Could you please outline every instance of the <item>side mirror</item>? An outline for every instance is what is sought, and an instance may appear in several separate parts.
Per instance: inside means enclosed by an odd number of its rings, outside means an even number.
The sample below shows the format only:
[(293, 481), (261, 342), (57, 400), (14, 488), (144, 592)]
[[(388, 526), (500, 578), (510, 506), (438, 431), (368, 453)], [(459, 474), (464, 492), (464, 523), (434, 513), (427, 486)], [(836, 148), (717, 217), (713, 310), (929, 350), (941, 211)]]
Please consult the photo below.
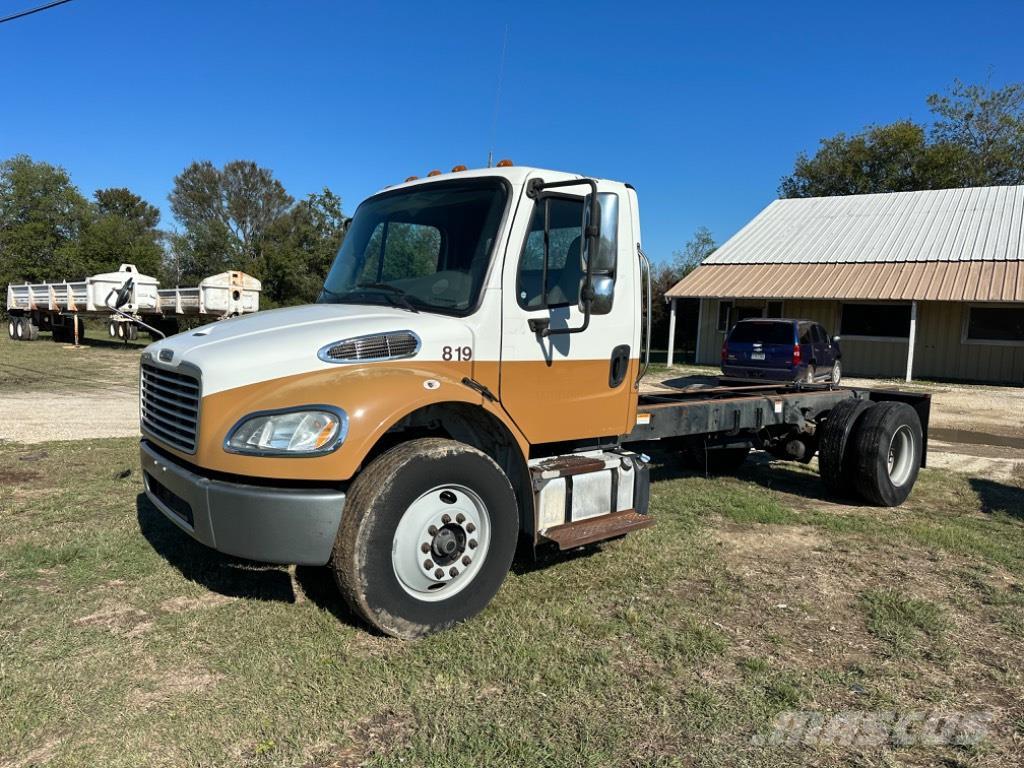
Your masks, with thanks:
[[(593, 294), (590, 304), (590, 313), (594, 315), (604, 315), (609, 313), (612, 308), (614, 292), (614, 278), (607, 275), (594, 275), (591, 279), (592, 290)], [(579, 308), (581, 312), (585, 312), (586, 308), (583, 299), (587, 278), (583, 277), (580, 282), (580, 298)]]
[[(586, 273), (588, 260), (593, 260), (590, 266), (592, 275), (613, 275), (616, 268), (617, 254), (618, 196), (613, 193), (601, 193), (597, 195), (598, 205), (598, 232), (596, 254), (591, 254), (591, 238), (584, 238), (584, 245), (581, 251), (581, 268)], [(585, 197), (583, 231), (587, 232), (591, 216), (591, 194)]]

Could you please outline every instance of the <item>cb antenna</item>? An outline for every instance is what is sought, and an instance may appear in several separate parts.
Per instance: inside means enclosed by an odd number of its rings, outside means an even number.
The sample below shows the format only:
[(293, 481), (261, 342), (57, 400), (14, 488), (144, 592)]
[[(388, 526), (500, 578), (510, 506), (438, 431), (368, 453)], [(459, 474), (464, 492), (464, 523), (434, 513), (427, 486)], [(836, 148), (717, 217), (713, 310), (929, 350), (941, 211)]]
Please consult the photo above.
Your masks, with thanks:
[(503, 83), (510, 28), (506, 23), (504, 34), (502, 50), (493, 116), (492, 121), (490, 141), (490, 148), (488, 153), (487, 168), (493, 167), (493, 158), (502, 87)]

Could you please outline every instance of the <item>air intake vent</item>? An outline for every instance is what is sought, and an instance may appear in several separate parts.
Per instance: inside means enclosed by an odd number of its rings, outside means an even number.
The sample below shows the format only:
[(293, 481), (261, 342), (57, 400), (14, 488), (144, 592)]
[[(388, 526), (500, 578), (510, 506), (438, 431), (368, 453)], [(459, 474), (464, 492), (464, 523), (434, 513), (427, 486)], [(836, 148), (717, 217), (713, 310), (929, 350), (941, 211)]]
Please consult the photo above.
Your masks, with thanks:
[(420, 339), (413, 331), (404, 330), (383, 334), (374, 334), (351, 338), (331, 343), (321, 348), (318, 353), (318, 357), (325, 362), (338, 363), (366, 362), (392, 360), (413, 357), (420, 349)]

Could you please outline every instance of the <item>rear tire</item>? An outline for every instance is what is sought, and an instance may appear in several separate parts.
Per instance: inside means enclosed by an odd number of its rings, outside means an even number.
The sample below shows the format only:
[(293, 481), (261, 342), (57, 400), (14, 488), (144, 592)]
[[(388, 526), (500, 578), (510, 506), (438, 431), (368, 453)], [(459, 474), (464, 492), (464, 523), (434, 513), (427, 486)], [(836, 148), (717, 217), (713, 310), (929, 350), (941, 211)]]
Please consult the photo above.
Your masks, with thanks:
[(27, 316), (22, 318), (24, 336), (23, 340), (30, 341), (34, 341), (38, 339), (39, 333), (39, 327), (34, 323), (33, 318)]
[(17, 340), (16, 332), (17, 318), (13, 316), (9, 316), (7, 325), (8, 329), (9, 337), (12, 341)]
[(857, 398), (852, 398), (842, 401), (832, 408), (822, 429), (819, 444), (819, 472), (825, 485), (831, 492), (839, 494), (850, 493), (854, 488), (856, 470), (853, 451), (848, 449), (849, 439), (858, 422), (872, 405), (870, 401)]
[(452, 440), (429, 438), (405, 442), (373, 460), (351, 484), (330, 564), (343, 597), (354, 612), (374, 628), (387, 635), (409, 639), (444, 630), (479, 613), (494, 597), (508, 573), (518, 540), (519, 518), (515, 494), (505, 473), (490, 457), (473, 447)]
[(808, 365), (806, 369), (803, 377), (802, 382), (806, 384), (813, 384), (815, 381), (815, 369), (813, 365)]
[(111, 319), (107, 324), (108, 328), (108, 334), (111, 339), (115, 339), (117, 336), (117, 323)]
[(856, 425), (851, 446), (856, 464), (856, 490), (865, 500), (880, 506), (893, 507), (903, 503), (910, 494), (919, 472), (923, 446), (923, 433), (919, 417), (914, 409), (905, 403), (886, 400), (873, 406)]
[(20, 317), (16, 317), (14, 324), (14, 339), (18, 341), (25, 341), (25, 335), (24, 318)]

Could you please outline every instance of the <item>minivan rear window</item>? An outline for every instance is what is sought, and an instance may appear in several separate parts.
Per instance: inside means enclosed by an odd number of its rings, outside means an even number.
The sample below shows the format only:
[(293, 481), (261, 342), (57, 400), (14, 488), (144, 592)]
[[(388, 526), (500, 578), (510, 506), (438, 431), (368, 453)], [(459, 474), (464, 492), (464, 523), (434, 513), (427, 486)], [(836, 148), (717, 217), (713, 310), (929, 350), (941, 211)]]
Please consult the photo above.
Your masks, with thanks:
[(735, 326), (729, 338), (729, 342), (748, 343), (777, 344), (794, 344), (793, 325), (788, 322), (741, 322)]

